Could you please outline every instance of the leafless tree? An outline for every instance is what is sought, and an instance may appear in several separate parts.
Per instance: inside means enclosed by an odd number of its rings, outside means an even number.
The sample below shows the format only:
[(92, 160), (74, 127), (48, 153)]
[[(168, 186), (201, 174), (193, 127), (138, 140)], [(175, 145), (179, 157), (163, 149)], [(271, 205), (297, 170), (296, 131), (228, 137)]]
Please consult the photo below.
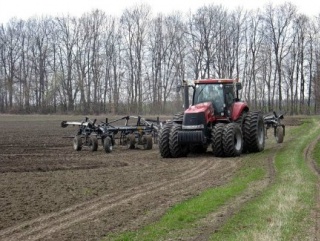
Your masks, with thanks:
[(320, 40), (320, 14), (317, 19), (297, 14), (297, 8), (289, 2), (278, 6), (267, 5), (261, 10), (247, 12), (240, 8), (230, 12), (222, 6), (213, 4), (196, 9), (187, 15), (177, 12), (168, 15), (160, 14), (153, 16), (149, 5), (137, 5), (125, 10), (120, 18), (109, 16), (100, 10), (91, 11), (78, 18), (70, 16), (31, 18), (27, 20), (12, 19), (6, 24), (0, 24), (0, 112), (43, 113), (54, 112), (111, 113), (150, 113), (157, 114), (174, 112), (182, 108), (182, 95), (175, 92), (175, 87), (183, 80), (203, 78), (241, 78), (244, 87), (241, 94), (252, 108), (268, 111), (278, 108), (292, 114), (319, 112), (320, 94)]
[(270, 4), (266, 7), (265, 12), (265, 20), (267, 29), (266, 30), (272, 42), (275, 57), (277, 74), (278, 82), (278, 106), (281, 111), (282, 108), (282, 99), (283, 101), (282, 92), (282, 83), (283, 73), (282, 67), (283, 61), (289, 52), (291, 46), (292, 38), (290, 28), (296, 14), (296, 7), (290, 3), (285, 3), (285, 4), (274, 7)]
[(60, 79), (61, 87), (59, 90), (61, 100), (64, 107), (66, 111), (74, 111), (75, 105), (74, 107), (76, 97), (79, 90), (79, 88), (75, 80), (73, 75), (74, 61), (74, 53), (77, 41), (79, 37), (79, 24), (77, 19), (73, 17), (67, 16), (58, 17), (54, 20), (58, 27), (58, 32), (57, 30), (59, 44), (57, 53), (58, 59), (59, 70), (58, 74)]
[(128, 102), (130, 106), (129, 112), (133, 111), (139, 114), (142, 112), (142, 99), (143, 92), (142, 87), (143, 61), (145, 54), (145, 50), (147, 33), (151, 11), (149, 6), (145, 5), (140, 5), (134, 7), (130, 9), (126, 9), (123, 14), (121, 18), (121, 27), (123, 36), (123, 47), (125, 51), (124, 60), (128, 74), (127, 76), (128, 80), (127, 86), (128, 94)]

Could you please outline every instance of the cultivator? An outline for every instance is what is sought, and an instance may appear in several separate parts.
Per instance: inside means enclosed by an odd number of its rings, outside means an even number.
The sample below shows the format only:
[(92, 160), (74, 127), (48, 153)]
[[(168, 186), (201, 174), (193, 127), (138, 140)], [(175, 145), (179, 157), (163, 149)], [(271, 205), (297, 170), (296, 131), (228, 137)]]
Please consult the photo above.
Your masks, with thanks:
[(274, 136), (276, 140), (277, 143), (282, 143), (284, 139), (285, 133), (285, 125), (280, 121), (284, 119), (284, 115), (282, 114), (278, 115), (274, 110), (273, 113), (264, 116), (264, 120), (266, 131), (266, 139), (267, 137), (267, 131), (268, 129), (273, 128), (274, 130)]
[[(60, 126), (64, 128), (70, 125), (75, 126), (80, 126), (75, 136), (69, 137), (73, 139), (73, 146), (74, 150), (79, 151), (85, 146), (88, 147), (92, 151), (97, 151), (98, 147), (98, 142), (99, 138), (106, 153), (110, 153), (112, 151), (117, 139), (118, 139), (120, 145), (126, 145), (130, 149), (134, 149), (136, 145), (140, 145), (147, 150), (152, 149), (153, 143), (157, 143), (158, 139), (158, 132), (160, 128), (160, 122), (158, 117), (157, 120), (147, 119), (137, 116), (126, 116), (109, 122), (108, 118), (99, 124), (96, 123), (96, 119), (92, 121), (87, 116), (82, 122), (76, 122), (62, 121)], [(124, 125), (115, 125), (114, 123), (125, 120)], [(133, 119), (137, 121), (133, 125), (128, 122)]]

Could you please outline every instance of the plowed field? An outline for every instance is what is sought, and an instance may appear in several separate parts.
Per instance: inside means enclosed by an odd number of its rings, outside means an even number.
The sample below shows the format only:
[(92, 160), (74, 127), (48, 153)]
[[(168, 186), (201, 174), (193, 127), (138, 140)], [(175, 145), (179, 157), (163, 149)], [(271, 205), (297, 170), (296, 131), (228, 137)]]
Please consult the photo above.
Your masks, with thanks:
[[(85, 148), (77, 153), (72, 147), (72, 140), (61, 137), (75, 134), (77, 127), (60, 128), (61, 120), (80, 121), (82, 117), (50, 116), (15, 116), (5, 115), (0, 117), (0, 127), (1, 131), (0, 148), (0, 240), (98, 240), (110, 232), (116, 232), (135, 229), (156, 220), (173, 205), (194, 196), (208, 188), (222, 185), (228, 182), (242, 164), (243, 156), (236, 158), (216, 158), (212, 156), (211, 150), (204, 154), (190, 155), (186, 158), (172, 159), (162, 159), (159, 154), (158, 148), (155, 144), (152, 150), (135, 149), (130, 150), (123, 146), (115, 145), (112, 153), (106, 154), (100, 144), (97, 152), (91, 152)], [(215, 222), (210, 224), (209, 230), (204, 229), (201, 237), (224, 222), (240, 205), (272, 181), (274, 174), (272, 162), (273, 156), (265, 161), (265, 167), (268, 171), (269, 175), (264, 182), (243, 197), (235, 200), (233, 205), (225, 208)], [(267, 144), (267, 149), (276, 147), (274, 139), (271, 144)]]

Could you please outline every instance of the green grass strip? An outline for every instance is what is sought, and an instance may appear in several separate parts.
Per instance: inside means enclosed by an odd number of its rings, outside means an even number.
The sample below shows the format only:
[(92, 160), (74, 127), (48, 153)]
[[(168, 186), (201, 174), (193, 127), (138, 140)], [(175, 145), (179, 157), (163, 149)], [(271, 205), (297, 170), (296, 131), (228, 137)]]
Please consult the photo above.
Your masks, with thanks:
[(318, 166), (320, 167), (320, 139), (316, 144), (313, 154), (313, 158)]
[(159, 221), (145, 227), (135, 232), (126, 232), (119, 235), (110, 235), (103, 240), (115, 240), (119, 241), (132, 240), (161, 240), (168, 238), (169, 232), (186, 229), (196, 222), (210, 213), (218, 209), (222, 205), (232, 198), (238, 195), (246, 189), (250, 183), (263, 178), (265, 174), (265, 170), (261, 168), (252, 168), (248, 167), (241, 170), (237, 176), (230, 182), (227, 185), (210, 189), (202, 193), (198, 196), (176, 205), (169, 210)]
[(260, 196), (248, 204), (236, 215), (232, 218), (222, 227), (218, 233), (213, 234), (210, 240), (294, 240), (305, 240), (308, 230), (308, 217), (315, 202), (315, 195), (314, 195), (316, 179), (304, 159), (303, 152), (306, 146), (316, 138), (320, 133), (317, 121), (313, 119), (308, 121), (291, 131), (286, 133), (286, 145), (276, 156), (275, 164), (276, 168), (276, 179), (273, 185), (269, 188)]

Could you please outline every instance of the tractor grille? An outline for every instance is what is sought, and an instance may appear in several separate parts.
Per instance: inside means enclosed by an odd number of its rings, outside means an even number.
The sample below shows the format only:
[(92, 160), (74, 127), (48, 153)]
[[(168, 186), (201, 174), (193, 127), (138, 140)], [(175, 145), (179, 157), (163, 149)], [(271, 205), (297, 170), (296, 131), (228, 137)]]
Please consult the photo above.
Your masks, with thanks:
[(183, 124), (184, 125), (186, 126), (191, 125), (201, 125), (201, 124), (205, 125), (206, 121), (204, 112), (200, 112), (202, 113), (187, 113), (184, 115)]
[(182, 144), (185, 143), (204, 143), (206, 142), (206, 138), (205, 137), (203, 131), (179, 131), (178, 134), (178, 142)]

